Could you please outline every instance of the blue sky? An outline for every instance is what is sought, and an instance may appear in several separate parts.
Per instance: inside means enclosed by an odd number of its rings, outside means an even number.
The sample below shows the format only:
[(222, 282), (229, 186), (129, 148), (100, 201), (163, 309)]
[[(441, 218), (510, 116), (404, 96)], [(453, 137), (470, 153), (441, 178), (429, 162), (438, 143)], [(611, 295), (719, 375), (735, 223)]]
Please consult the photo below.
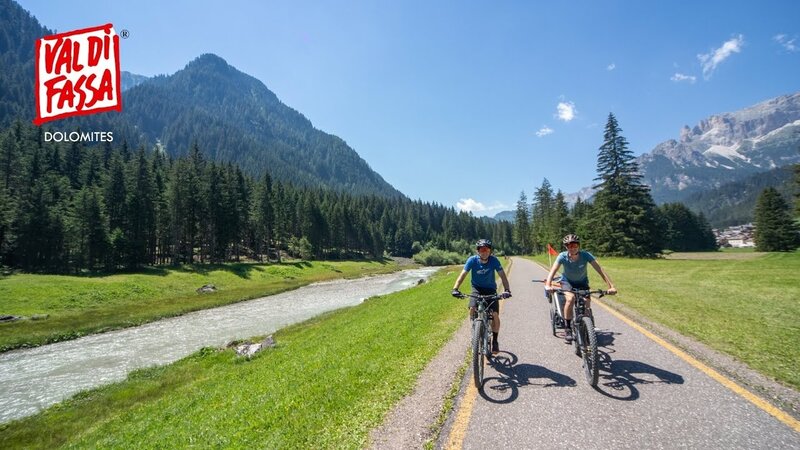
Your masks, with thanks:
[(238, 69), (263, 81), (282, 101), (308, 117), (316, 128), (341, 137), (390, 183), (411, 198), (472, 210), (478, 216), (513, 208), (522, 190), (530, 197), (546, 176), (554, 188), (570, 194), (590, 184), (596, 175), (596, 158), (608, 112), (614, 112), (635, 155), (647, 152), (662, 141), (678, 137), (682, 125), (692, 126), (709, 115), (737, 110), (767, 99), (800, 90), (800, 1), (581, 1), (563, 2), (383, 1), (312, 2), (104, 1), (51, 2), (40, 0), (23, 0), (19, 3), (50, 29), (65, 31), (112, 22), (117, 32), (126, 28), (131, 36), (121, 42), (121, 68), (143, 75), (172, 74), (203, 53), (216, 53)]

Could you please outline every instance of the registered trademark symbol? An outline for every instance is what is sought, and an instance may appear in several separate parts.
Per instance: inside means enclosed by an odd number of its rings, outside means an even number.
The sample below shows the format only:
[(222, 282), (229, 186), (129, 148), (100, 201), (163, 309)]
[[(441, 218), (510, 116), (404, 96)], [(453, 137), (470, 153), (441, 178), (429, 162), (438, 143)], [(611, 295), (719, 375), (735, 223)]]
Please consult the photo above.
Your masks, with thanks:
[(124, 39), (126, 39), (130, 37), (130, 32), (126, 29), (122, 29), (120, 33), (120, 36)]

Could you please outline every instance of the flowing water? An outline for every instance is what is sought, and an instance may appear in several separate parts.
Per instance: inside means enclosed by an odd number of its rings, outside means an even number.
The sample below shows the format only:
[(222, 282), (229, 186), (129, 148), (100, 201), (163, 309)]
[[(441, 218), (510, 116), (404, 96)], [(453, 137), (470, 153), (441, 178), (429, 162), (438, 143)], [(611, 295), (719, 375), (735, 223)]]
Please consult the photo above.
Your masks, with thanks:
[(284, 293), (162, 320), (137, 327), (99, 334), (30, 349), (18, 350), (0, 354), (0, 423), (33, 414), (80, 391), (125, 379), (126, 375), (135, 369), (171, 363), (207, 346), (221, 347), (233, 340), (268, 334), (286, 326), (303, 321), (327, 311), (358, 304), (367, 298), (405, 289), (430, 276), (437, 268), (422, 268), (366, 278), (317, 283)]

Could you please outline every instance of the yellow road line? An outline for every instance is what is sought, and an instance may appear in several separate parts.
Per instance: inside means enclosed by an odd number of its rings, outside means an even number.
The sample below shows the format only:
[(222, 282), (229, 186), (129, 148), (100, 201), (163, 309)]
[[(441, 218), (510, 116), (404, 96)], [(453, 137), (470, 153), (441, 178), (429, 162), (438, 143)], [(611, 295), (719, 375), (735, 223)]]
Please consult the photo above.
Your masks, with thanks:
[[(459, 449), (463, 448), (463, 443), (469, 422), (478, 392), (473, 382), (468, 382), (467, 388), (450, 432), (448, 442), (445, 448), (450, 449)], [(508, 266), (505, 271), (510, 283), (511, 269), (513, 265), (513, 259), (509, 259)]]
[(478, 392), (473, 382), (469, 382), (464, 398), (460, 406), (452, 427), (446, 447), (448, 449), (462, 449), (463, 443), (471, 414)]
[(593, 303), (599, 304), (606, 310), (650, 339), (654, 341), (691, 365), (695, 367), (721, 384), (752, 403), (756, 406), (779, 420), (797, 432), (800, 432), (800, 422), (788, 414), (777, 408), (761, 398), (740, 386), (733, 381), (661, 338), (655, 335), (634, 322), (617, 311), (599, 301), (594, 300)]

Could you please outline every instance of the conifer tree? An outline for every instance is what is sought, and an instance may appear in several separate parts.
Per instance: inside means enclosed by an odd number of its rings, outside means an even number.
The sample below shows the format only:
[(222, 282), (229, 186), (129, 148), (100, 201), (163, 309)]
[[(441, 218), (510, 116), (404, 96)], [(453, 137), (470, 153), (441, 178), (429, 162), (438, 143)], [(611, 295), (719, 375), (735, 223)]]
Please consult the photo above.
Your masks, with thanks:
[(800, 235), (797, 224), (793, 220), (790, 214), (788, 204), (775, 188), (770, 187), (765, 189), (759, 197), (755, 210), (755, 241), (757, 250), (769, 252), (778, 251), (792, 251), (800, 247)]
[(594, 200), (592, 215), (589, 220), (587, 229), (593, 250), (600, 254), (619, 256), (652, 256), (660, 251), (659, 225), (649, 187), (642, 183), (642, 177), (638, 172), (638, 167), (614, 115), (609, 114), (604, 133), (604, 142), (599, 149), (597, 168), (599, 184), (593, 187), (597, 190)]
[(523, 254), (529, 254), (532, 250), (531, 239), (530, 214), (527, 201), (527, 197), (523, 191), (522, 191), (516, 206), (514, 233), (514, 244), (519, 251)]
[[(548, 240), (556, 249), (564, 236), (571, 233), (575, 233), (574, 223), (570, 214), (568, 205), (564, 195), (559, 189), (554, 198), (551, 216), (551, 234)], [(547, 249), (544, 247), (543, 251)]]
[(77, 268), (86, 268), (93, 270), (104, 266), (107, 260), (108, 244), (107, 227), (101, 200), (102, 196), (97, 187), (86, 186), (76, 194), (70, 229), (70, 245), (73, 249), (73, 261)]
[(127, 185), (125, 230), (128, 249), (126, 253), (128, 260), (127, 267), (138, 267), (145, 264), (150, 264), (154, 262), (156, 228), (154, 183), (145, 152), (144, 147), (140, 147), (135, 156), (131, 159)]
[(532, 230), (532, 250), (537, 253), (544, 251), (548, 242), (552, 242), (553, 232), (552, 225), (554, 198), (552, 186), (546, 177), (534, 195), (531, 216), (532, 214), (531, 226)]

